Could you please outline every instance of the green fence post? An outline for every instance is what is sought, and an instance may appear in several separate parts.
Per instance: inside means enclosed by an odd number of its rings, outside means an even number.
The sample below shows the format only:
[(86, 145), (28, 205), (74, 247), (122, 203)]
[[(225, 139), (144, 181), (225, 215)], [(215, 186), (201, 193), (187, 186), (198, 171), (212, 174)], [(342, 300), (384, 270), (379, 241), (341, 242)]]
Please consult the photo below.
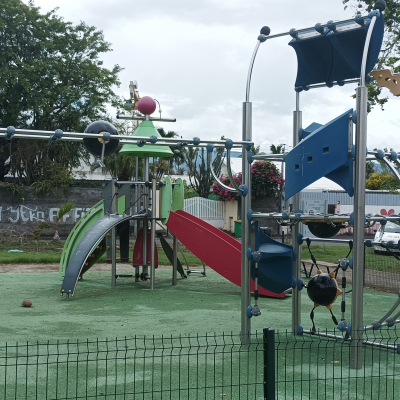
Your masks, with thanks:
[(275, 329), (265, 328), (263, 330), (263, 343), (264, 365), (264, 400), (275, 400), (275, 335)]

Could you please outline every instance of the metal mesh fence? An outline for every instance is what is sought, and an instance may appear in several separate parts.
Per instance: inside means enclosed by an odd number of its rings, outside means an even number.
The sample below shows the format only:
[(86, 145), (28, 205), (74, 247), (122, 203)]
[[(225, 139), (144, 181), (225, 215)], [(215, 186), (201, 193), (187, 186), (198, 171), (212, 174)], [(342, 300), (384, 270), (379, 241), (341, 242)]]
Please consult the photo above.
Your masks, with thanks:
[(385, 248), (371, 248), (365, 247), (365, 259), (364, 282), (364, 286), (378, 289), (397, 293), (400, 289), (400, 252), (395, 252), (392, 250), (387, 251)]
[(161, 337), (140, 337), (100, 341), (84, 341), (7, 345), (0, 348), (0, 397), (8, 400), (15, 399), (152, 399), (263, 399), (263, 348), (262, 335), (256, 333), (251, 336), (251, 345), (241, 345), (239, 336), (231, 334), (197, 336)]
[(400, 389), (400, 354), (397, 354), (397, 345), (399, 341), (398, 331), (394, 328), (368, 332), (364, 334), (363, 360), (361, 369), (351, 369), (351, 347), (355, 345), (353, 341), (336, 338), (329, 338), (313, 335), (296, 336), (289, 333), (275, 333), (274, 342), (275, 355), (270, 354), (266, 357), (274, 357), (276, 365), (275, 370), (275, 382), (267, 381), (266, 385), (275, 385), (275, 393), (266, 399), (358, 399), (398, 399)]

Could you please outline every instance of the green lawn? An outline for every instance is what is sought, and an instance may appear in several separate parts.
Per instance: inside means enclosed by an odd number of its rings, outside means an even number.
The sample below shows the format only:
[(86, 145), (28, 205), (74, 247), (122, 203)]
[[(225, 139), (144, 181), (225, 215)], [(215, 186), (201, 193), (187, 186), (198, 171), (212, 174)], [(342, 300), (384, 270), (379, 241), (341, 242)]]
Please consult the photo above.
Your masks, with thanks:
[[(2, 264), (53, 263), (59, 263), (62, 254), (63, 244), (50, 241), (41, 240), (39, 241), (28, 241), (20, 243), (0, 243), (0, 259)], [(380, 271), (400, 273), (400, 261), (391, 256), (374, 253), (373, 249), (367, 249), (366, 253), (365, 262), (366, 268)], [(322, 261), (336, 264), (339, 260), (347, 255), (349, 250), (348, 246), (318, 246), (312, 245), (311, 250), (317, 262)], [(189, 265), (197, 264), (202, 265), (201, 261), (183, 246), (181, 246), (182, 251)], [(171, 265), (161, 246), (158, 244), (159, 265)], [(303, 245), (302, 256), (302, 260), (311, 259), (309, 251), (307, 247)], [(18, 249), (24, 252), (9, 253), (8, 249)], [(184, 265), (184, 257), (179, 252), (179, 258)], [(134, 242), (130, 243), (130, 251), (133, 251)], [(99, 261), (104, 263), (105, 254)]]
[[(63, 244), (42, 240), (38, 242), (34, 241), (16, 244), (17, 243), (6, 243), (0, 244), (0, 259), (2, 264), (32, 264), (39, 263), (59, 263), (61, 258)], [(196, 264), (202, 265), (201, 261), (190, 252), (182, 246), (181, 247), (182, 253), (177, 253), (183, 265), (185, 261), (184, 257), (185, 257), (189, 266)], [(159, 265), (171, 265), (161, 246), (158, 244)], [(11, 249), (23, 250), (23, 252), (7, 252)], [(130, 254), (132, 254), (134, 242), (131, 242), (130, 247)], [(100, 259), (99, 263), (104, 262), (106, 257), (104, 254)], [(182, 255), (183, 252), (184, 258)]]

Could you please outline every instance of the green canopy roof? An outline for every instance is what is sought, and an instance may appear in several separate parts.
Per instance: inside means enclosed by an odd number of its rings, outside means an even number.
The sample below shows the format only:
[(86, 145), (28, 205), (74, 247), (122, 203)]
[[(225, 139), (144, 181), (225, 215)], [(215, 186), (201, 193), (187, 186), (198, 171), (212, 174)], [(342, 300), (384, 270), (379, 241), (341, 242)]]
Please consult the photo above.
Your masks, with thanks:
[[(150, 157), (169, 157), (174, 154), (168, 146), (163, 146), (155, 144), (146, 143), (144, 146), (140, 147), (136, 144), (124, 144), (122, 148), (119, 152), (119, 154), (135, 157), (144, 157), (144, 155), (148, 155)], [(142, 121), (138, 128), (134, 132), (134, 136), (141, 136), (146, 139), (153, 135), (157, 136), (157, 138), (162, 138), (158, 131), (156, 129), (151, 121)]]

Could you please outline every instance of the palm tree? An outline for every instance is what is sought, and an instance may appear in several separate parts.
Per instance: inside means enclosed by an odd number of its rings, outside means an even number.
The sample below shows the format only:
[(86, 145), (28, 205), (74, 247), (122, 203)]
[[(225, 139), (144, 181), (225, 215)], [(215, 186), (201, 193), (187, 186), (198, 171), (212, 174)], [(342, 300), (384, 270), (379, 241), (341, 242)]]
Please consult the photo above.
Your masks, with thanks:
[(276, 146), (273, 144), (271, 144), (270, 149), (273, 155), (274, 154), (281, 154), (283, 146), (284, 146), (284, 144), (280, 144)]
[(39, 240), (39, 238), (45, 229), (52, 228), (55, 230), (54, 236), (53, 237), (53, 241), (57, 242), (61, 241), (59, 234), (59, 224), (62, 218), (67, 214), (75, 207), (75, 203), (71, 202), (68, 202), (62, 205), (61, 205), (56, 217), (56, 220), (54, 224), (51, 224), (44, 221), (38, 223), (35, 229), (32, 233), (35, 240)]

